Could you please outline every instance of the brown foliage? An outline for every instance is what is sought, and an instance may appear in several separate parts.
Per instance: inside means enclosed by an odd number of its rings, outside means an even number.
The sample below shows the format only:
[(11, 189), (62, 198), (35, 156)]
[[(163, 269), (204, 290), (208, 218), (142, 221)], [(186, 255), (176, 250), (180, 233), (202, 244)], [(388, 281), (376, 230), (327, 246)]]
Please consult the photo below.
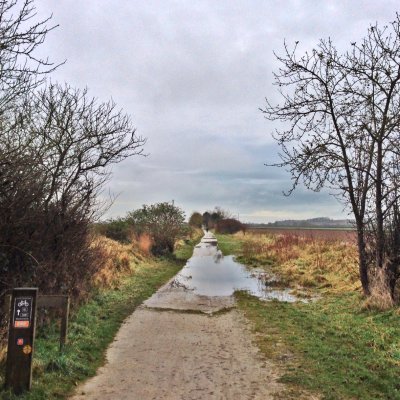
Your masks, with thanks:
[(217, 221), (215, 225), (215, 228), (217, 233), (228, 234), (232, 234), (241, 231), (245, 232), (246, 228), (244, 224), (243, 224), (239, 221), (233, 218), (225, 218), (227, 219), (222, 219)]
[(151, 237), (147, 234), (145, 233), (141, 235), (140, 234), (138, 241), (138, 245), (140, 250), (146, 254), (150, 254), (152, 246), (153, 246), (153, 241)]

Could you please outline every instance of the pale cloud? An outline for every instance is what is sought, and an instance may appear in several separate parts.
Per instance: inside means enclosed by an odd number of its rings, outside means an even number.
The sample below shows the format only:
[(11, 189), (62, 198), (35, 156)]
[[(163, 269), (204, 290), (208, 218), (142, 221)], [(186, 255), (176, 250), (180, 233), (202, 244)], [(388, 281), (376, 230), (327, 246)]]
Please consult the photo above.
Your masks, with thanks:
[(148, 158), (132, 158), (114, 168), (114, 175), (105, 191), (120, 194), (106, 215), (118, 216), (145, 203), (174, 200), (189, 213), (194, 210), (202, 211), (219, 205), (250, 219), (261, 221), (284, 218), (345, 215), (340, 204), (325, 192), (315, 194), (302, 188), (288, 199), (281, 192), (290, 188), (290, 176), (279, 168), (265, 167), (264, 163), (276, 163), (278, 150), (269, 134), (277, 127), (266, 121), (258, 108), (264, 106), (264, 97), (276, 98), (272, 72), (278, 68), (272, 51), (281, 52), (284, 38), (291, 44), (298, 40), (303, 50), (312, 48), (320, 38), (332, 37), (340, 49), (346, 49), (350, 42), (363, 36), (370, 22), (389, 22), (395, 15), (397, 1), (299, 0), (275, 1), (271, 0), (177, 1), (145, 0), (84, 0), (36, 0), (39, 15), (54, 14), (53, 20), (61, 26), (49, 35), (41, 51), (56, 61), (67, 59), (67, 64), (55, 72), (53, 79), (81, 87), (87, 86), (94, 96), (106, 100), (111, 97), (132, 116), (139, 134), (148, 138)]

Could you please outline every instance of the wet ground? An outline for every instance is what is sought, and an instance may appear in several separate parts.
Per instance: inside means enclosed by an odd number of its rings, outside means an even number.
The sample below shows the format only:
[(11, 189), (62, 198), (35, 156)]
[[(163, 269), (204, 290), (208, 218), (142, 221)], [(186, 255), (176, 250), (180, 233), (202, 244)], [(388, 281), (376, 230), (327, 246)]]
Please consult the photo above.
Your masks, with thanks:
[(264, 298), (271, 295), (262, 280), (253, 275), (231, 257), (223, 257), (217, 246), (217, 241), (211, 233), (206, 233), (199, 245), (195, 247), (193, 256), (179, 274), (164, 286), (133, 313), (124, 323), (107, 352), (107, 364), (99, 369), (96, 376), (77, 388), (74, 400), (115, 399), (165, 400), (246, 399), (274, 399), (276, 395), (283, 396), (285, 388), (278, 380), (281, 369), (261, 356), (252, 339), (252, 335), (243, 317), (234, 307), (233, 290), (244, 289)]
[(265, 300), (269, 300), (274, 299), (282, 301), (292, 302), (300, 300), (295, 296), (290, 293), (290, 289), (277, 289), (268, 285), (269, 279), (264, 271), (256, 270), (250, 270), (243, 265), (235, 261), (234, 256), (223, 256), (217, 245), (217, 240), (211, 232), (206, 232), (199, 245), (195, 246), (192, 258), (188, 260), (187, 264), (181, 271), (165, 288), (167, 290), (174, 288), (182, 292), (190, 292), (194, 295), (213, 297), (223, 297), (232, 296), (235, 290), (246, 290), (251, 294)]

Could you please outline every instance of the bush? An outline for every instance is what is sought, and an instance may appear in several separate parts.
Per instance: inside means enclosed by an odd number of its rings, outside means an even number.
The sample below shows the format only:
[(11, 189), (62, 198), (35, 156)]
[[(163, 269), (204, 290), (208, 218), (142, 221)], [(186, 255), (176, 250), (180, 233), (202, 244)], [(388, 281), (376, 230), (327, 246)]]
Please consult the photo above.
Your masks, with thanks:
[(104, 236), (108, 238), (119, 242), (125, 244), (127, 244), (131, 242), (133, 231), (131, 226), (129, 222), (126, 218), (118, 218), (116, 219), (112, 219), (102, 222), (100, 222), (94, 225), (94, 229), (96, 233)]
[(206, 229), (211, 229), (216, 228), (217, 223), (222, 220), (231, 218), (231, 214), (229, 211), (223, 210), (220, 206), (216, 206), (213, 211), (206, 211), (202, 216), (203, 222), (202, 220), (204, 227), (205, 225)]
[(243, 224), (239, 221), (233, 218), (226, 218), (228, 219), (224, 219), (217, 221), (215, 228), (217, 233), (230, 234), (232, 234), (241, 231), (245, 232), (245, 225)]
[(190, 218), (189, 219), (189, 223), (188, 221), (189, 226), (196, 228), (201, 228), (203, 224), (203, 216), (198, 212), (193, 212)]
[(128, 220), (137, 236), (148, 235), (152, 239), (151, 248), (151, 252), (155, 255), (171, 254), (173, 252), (175, 241), (183, 234), (185, 226), (184, 223), (185, 216), (183, 211), (172, 203), (165, 202), (152, 205), (143, 205), (143, 207), (128, 214)]

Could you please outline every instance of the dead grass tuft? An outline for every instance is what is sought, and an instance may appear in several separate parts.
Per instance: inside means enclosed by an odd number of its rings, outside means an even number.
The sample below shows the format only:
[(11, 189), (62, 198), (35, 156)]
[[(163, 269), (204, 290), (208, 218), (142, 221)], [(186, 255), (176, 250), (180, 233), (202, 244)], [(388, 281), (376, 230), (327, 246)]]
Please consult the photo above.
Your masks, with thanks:
[(99, 255), (99, 268), (97, 272), (93, 277), (93, 284), (97, 287), (113, 287), (118, 281), (121, 276), (132, 273), (134, 269), (134, 265), (141, 261), (148, 256), (144, 250), (143, 250), (139, 241), (133, 240), (131, 244), (124, 244), (102, 236), (96, 236), (92, 241), (91, 246), (96, 249)]
[(394, 302), (390, 294), (390, 289), (387, 281), (387, 277), (385, 269), (381, 269), (377, 270), (372, 274), (370, 276), (370, 289), (371, 293), (369, 297), (366, 298), (362, 305), (362, 309), (366, 310), (383, 311), (391, 309), (394, 307)]

